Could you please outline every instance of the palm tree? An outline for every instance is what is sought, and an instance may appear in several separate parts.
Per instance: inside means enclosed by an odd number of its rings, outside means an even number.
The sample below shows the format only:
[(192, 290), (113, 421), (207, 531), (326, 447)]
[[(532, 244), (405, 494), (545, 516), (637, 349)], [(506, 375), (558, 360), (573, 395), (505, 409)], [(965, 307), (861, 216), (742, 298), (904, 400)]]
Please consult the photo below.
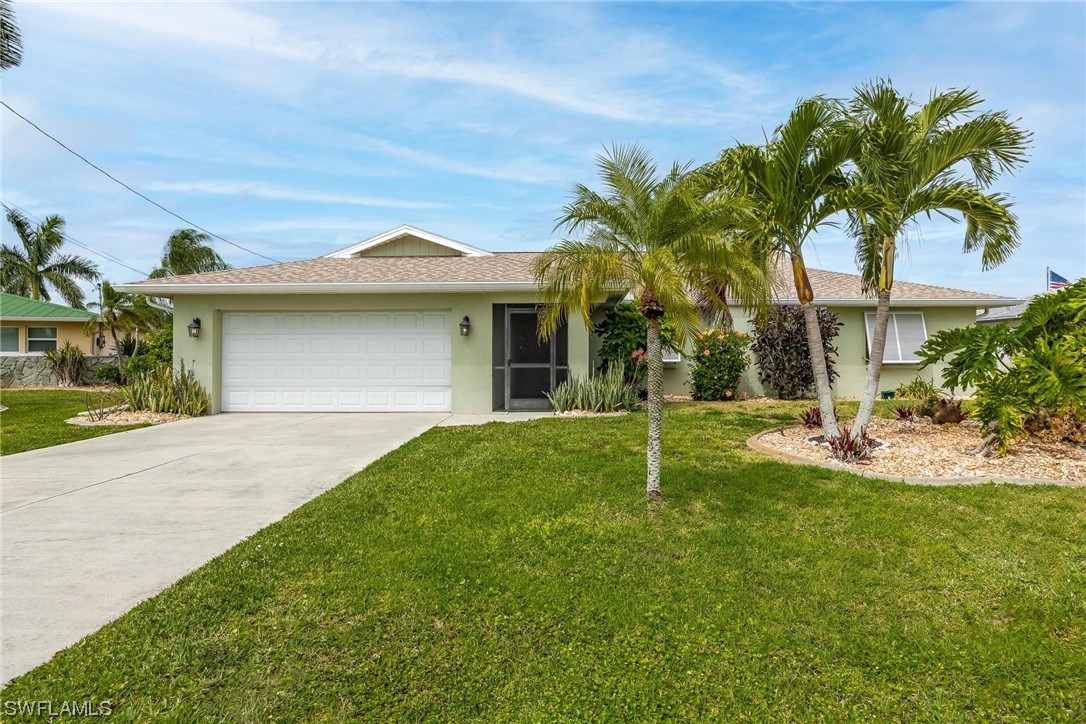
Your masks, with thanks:
[(740, 197), (745, 199), (756, 220), (756, 241), (771, 260), (787, 258), (791, 268), (796, 295), (803, 312), (817, 394), (826, 436), (837, 436), (838, 430), (824, 348), (815, 302), (815, 296), (803, 257), (804, 244), (820, 227), (832, 223), (831, 218), (850, 204), (860, 204), (863, 200), (849, 191), (841, 166), (856, 152), (857, 138), (842, 121), (840, 105), (832, 100), (816, 97), (798, 102), (785, 123), (779, 126), (763, 146), (741, 145), (725, 150), (716, 162), (701, 170), (711, 195)]
[(159, 267), (152, 271), (151, 278), (157, 278), (228, 269), (231, 268), (211, 246), (212, 238), (209, 234), (187, 228), (176, 230), (169, 238), (164, 247)]
[(9, 0), (0, 0), (0, 70), (6, 70), (20, 65), (22, 57), (22, 46), (20, 33), (15, 20), (14, 11)]
[(84, 308), (84, 293), (75, 280), (94, 281), (99, 277), (97, 266), (85, 257), (58, 253), (64, 242), (65, 221), (59, 215), (51, 215), (36, 227), (17, 209), (6, 206), (6, 217), (19, 238), (22, 248), (0, 244), (0, 286), (6, 292), (36, 299), (51, 301), (50, 285), (71, 307)]
[(589, 327), (593, 308), (610, 296), (632, 294), (647, 321), (648, 395), (647, 493), (650, 499), (660, 499), (660, 468), (663, 401), (663, 366), (661, 352), (661, 324), (665, 313), (675, 329), (680, 342), (699, 328), (699, 311), (693, 290), (703, 285), (727, 288), (736, 299), (753, 303), (766, 296), (764, 275), (758, 275), (745, 251), (726, 232), (743, 219), (735, 200), (701, 201), (688, 182), (688, 166), (675, 165), (660, 177), (650, 156), (641, 146), (616, 146), (596, 158), (605, 195), (578, 184), (556, 227), (581, 238), (560, 241), (538, 257), (535, 270), (544, 303), (540, 319), (540, 335), (549, 338), (568, 317), (579, 315)]
[(120, 292), (107, 281), (101, 283), (101, 301), (91, 303), (87, 306), (98, 314), (97, 318), (87, 320), (86, 333), (93, 336), (97, 334), (98, 325), (105, 327), (110, 333), (113, 340), (118, 367), (123, 370), (124, 357), (120, 341), (119, 334), (129, 333), (135, 335), (139, 333), (161, 328), (164, 314), (150, 305), (143, 296)]
[(982, 269), (987, 270), (1006, 261), (1019, 244), (1019, 227), (1007, 195), (986, 190), (1002, 173), (1012, 172), (1024, 164), (1031, 135), (1012, 122), (1005, 111), (977, 113), (976, 108), (984, 102), (975, 91), (952, 89), (942, 93), (934, 92), (923, 106), (899, 94), (889, 81), (878, 80), (857, 88), (848, 109), (849, 123), (861, 142), (853, 158), (855, 183), (879, 202), (869, 208), (850, 210), (850, 224), (856, 243), (856, 254), (866, 292), (877, 295), (876, 315), (871, 339), (868, 375), (852, 434), (858, 437), (870, 421), (881, 374), (898, 246), (922, 216), (930, 218), (933, 213), (965, 224), (963, 252), (980, 251)]

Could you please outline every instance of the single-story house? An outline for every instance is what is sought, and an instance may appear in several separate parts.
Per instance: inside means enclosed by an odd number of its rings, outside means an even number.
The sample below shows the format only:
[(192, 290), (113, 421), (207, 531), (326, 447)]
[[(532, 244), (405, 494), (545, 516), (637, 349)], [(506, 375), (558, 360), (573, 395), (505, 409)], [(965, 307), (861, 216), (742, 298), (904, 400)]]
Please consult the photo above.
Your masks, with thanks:
[[(193, 370), (212, 395), (212, 411), (428, 411), (487, 412), (497, 410), (547, 409), (544, 393), (571, 374), (586, 374), (596, 367), (597, 337), (578, 319), (573, 319), (548, 342), (539, 342), (536, 331), (538, 292), (531, 269), (537, 252), (491, 252), (409, 226), (403, 226), (319, 258), (254, 267), (148, 280), (119, 287), (122, 291), (173, 299), (175, 360)], [(896, 286), (883, 385), (896, 385), (916, 374), (915, 349), (935, 330), (973, 323), (977, 309), (1010, 305), (1021, 300), (899, 281)], [(862, 296), (856, 275), (812, 270), (812, 281), (820, 302), (840, 314), (837, 395), (859, 395), (866, 367), (865, 314), (875, 311), (873, 299)], [(685, 391), (686, 365), (680, 359), (667, 371), (666, 391), (679, 395)], [(744, 384), (754, 393), (761, 391), (753, 371)], [(744, 315), (736, 313), (737, 327), (744, 328)]]
[(50, 302), (35, 300), (12, 294), (0, 292), (0, 355), (33, 355), (56, 349), (67, 341), (89, 355), (98, 354), (98, 350), (94, 349), (94, 340), (84, 332), (88, 320), (96, 318), (95, 313)]

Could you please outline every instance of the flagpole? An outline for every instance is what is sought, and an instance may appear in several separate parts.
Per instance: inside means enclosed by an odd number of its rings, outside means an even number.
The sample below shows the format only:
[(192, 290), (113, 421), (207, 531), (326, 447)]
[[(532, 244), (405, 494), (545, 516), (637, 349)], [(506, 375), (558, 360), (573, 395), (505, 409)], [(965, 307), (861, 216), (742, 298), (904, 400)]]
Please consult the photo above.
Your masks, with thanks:
[(1045, 288), (1044, 293), (1048, 293), (1049, 289), (1050, 279), (1050, 267), (1046, 267), (1046, 271)]

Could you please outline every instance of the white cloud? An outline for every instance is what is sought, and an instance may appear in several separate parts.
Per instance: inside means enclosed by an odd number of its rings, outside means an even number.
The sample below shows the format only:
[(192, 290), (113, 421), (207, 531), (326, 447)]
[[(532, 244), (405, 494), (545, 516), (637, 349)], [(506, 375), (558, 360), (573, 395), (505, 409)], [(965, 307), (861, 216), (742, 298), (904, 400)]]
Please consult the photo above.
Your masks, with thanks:
[(192, 182), (156, 182), (147, 185), (147, 189), (153, 191), (226, 196), (245, 196), (273, 200), (307, 202), (404, 209), (430, 209), (445, 208), (447, 204), (431, 202), (397, 199), (279, 187), (256, 182), (248, 182), (217, 180)]

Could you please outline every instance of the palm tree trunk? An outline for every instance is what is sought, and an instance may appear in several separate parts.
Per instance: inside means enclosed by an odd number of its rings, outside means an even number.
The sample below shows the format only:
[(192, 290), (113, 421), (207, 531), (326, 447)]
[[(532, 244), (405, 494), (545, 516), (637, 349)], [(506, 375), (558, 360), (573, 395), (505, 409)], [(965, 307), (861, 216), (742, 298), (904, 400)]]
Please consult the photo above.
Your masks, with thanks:
[(110, 325), (110, 331), (115, 347), (115, 352), (117, 359), (118, 368), (122, 381), (124, 378), (124, 367), (123, 363), (122, 352), (117, 335), (115, 326)]
[(825, 356), (825, 351), (818, 316), (818, 310), (811, 301), (801, 305), (805, 323), (811, 362), (817, 397), (822, 418), (823, 434), (827, 438), (839, 436), (839, 432), (833, 404), (832, 388)]
[(791, 260), (797, 296), (804, 316), (810, 358), (817, 396), (822, 419), (823, 433), (826, 438), (839, 436), (839, 432), (833, 405), (832, 389), (825, 357), (825, 350), (818, 318), (818, 312), (813, 302), (813, 291), (801, 254), (791, 254)]
[(647, 451), (647, 495), (650, 500), (657, 500), (661, 499), (660, 486), (661, 443), (663, 408), (663, 370), (661, 336), (661, 317), (651, 313), (646, 315), (647, 341), (648, 392), (647, 400), (649, 423)]
[(858, 437), (870, 422), (879, 388), (888, 327), (889, 309), (891, 294), (889, 288), (878, 292), (875, 322), (872, 334), (870, 356), (868, 364), (868, 373), (860, 403), (859, 410), (851, 431), (854, 438)]

